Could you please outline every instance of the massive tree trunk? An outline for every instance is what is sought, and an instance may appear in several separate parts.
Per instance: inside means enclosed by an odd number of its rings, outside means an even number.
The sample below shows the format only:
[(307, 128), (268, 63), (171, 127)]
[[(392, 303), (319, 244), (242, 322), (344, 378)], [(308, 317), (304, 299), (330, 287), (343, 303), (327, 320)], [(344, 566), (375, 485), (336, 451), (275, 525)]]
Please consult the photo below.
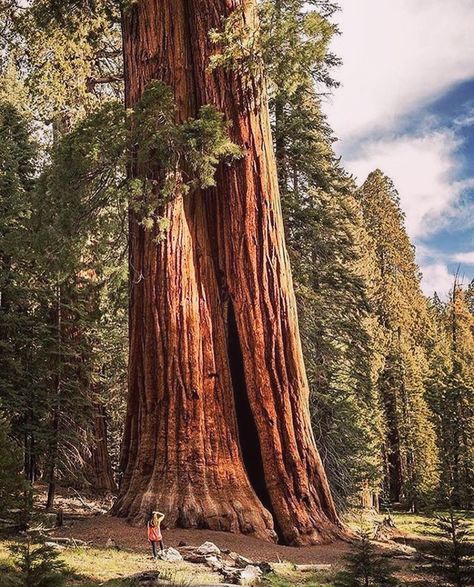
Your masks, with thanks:
[[(140, 0), (127, 8), (123, 21), (127, 108), (135, 104), (150, 81), (158, 78), (174, 90), (178, 121), (196, 115), (199, 105), (212, 104), (229, 119), (231, 139), (245, 149), (245, 158), (231, 165), (221, 165), (217, 172), (217, 187), (177, 197), (161, 212), (171, 221), (165, 240), (156, 244), (153, 234), (144, 230), (130, 213), (130, 267), (131, 273), (129, 395), (122, 463), (124, 475), (114, 513), (139, 521), (155, 506), (166, 513), (167, 526), (199, 527), (247, 533), (288, 544), (300, 545), (330, 540), (343, 534), (310, 426), (308, 407), (308, 390), (299, 337), (293, 287), (285, 245), (266, 100), (260, 79), (236, 70), (209, 70), (208, 63), (214, 48), (207, 35), (212, 28), (220, 28), (224, 19), (241, 4), (235, 0)], [(245, 31), (255, 29), (252, 9), (242, 13)]]

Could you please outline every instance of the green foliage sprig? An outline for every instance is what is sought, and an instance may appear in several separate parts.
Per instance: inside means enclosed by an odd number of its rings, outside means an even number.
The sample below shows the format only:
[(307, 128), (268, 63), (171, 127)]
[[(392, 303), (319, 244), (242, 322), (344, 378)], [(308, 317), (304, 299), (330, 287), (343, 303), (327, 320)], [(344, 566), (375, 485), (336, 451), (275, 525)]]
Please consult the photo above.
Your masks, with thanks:
[[(90, 235), (91, 223), (104, 221), (104, 210), (111, 205), (117, 205), (124, 210), (128, 205), (145, 229), (156, 230), (158, 238), (162, 238), (166, 223), (160, 211), (165, 204), (175, 197), (199, 188), (203, 189), (213, 186), (216, 167), (222, 161), (228, 162), (241, 156), (241, 149), (228, 138), (227, 125), (222, 114), (212, 106), (201, 106), (197, 117), (177, 122), (175, 103), (171, 89), (163, 83), (156, 81), (149, 85), (134, 109), (125, 111), (118, 102), (109, 101), (93, 114), (84, 119), (73, 131), (63, 137), (53, 151), (51, 164), (40, 180), (39, 197), (51, 201), (50, 216), (46, 223), (44, 216), (37, 219), (44, 228), (40, 236), (44, 242), (58, 242), (58, 236), (65, 235), (65, 240), (61, 246), (75, 242), (78, 255), (85, 244), (77, 239), (71, 242), (70, 235), (84, 226)], [(130, 153), (133, 161), (126, 173), (127, 163)]]
[(158, 228), (157, 239), (161, 238), (166, 222), (159, 212), (162, 206), (179, 195), (184, 195), (196, 189), (205, 189), (215, 185), (215, 171), (220, 161), (229, 161), (242, 157), (242, 150), (229, 139), (223, 114), (210, 105), (201, 106), (197, 118), (190, 118), (181, 123), (176, 121), (176, 107), (171, 89), (162, 82), (156, 81), (148, 86), (132, 114), (132, 149), (135, 153), (136, 166), (130, 184), (130, 208), (138, 215), (143, 226), (148, 229)]

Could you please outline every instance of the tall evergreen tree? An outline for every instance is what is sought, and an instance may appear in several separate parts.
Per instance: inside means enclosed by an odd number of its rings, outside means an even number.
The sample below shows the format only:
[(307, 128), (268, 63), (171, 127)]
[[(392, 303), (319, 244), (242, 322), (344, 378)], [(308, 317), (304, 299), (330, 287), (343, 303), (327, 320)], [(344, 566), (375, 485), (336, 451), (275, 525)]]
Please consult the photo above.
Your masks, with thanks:
[[(12, 428), (12, 433), (24, 447), (24, 465), (27, 478), (32, 481), (35, 473), (35, 461), (41, 436), (40, 423), (45, 411), (45, 399), (37, 383), (38, 371), (41, 367), (41, 361), (36, 351), (38, 343), (44, 332), (39, 321), (37, 298), (39, 288), (32, 265), (29, 224), (31, 214), (37, 156), (37, 148), (30, 139), (31, 127), (24, 112), (16, 105), (7, 100), (4, 92), (0, 104), (0, 198), (0, 362), (2, 407)], [(6, 87), (11, 86), (9, 78), (4, 80)]]
[(420, 289), (420, 276), (415, 261), (413, 248), (405, 231), (403, 215), (400, 209), (398, 195), (390, 179), (378, 170), (371, 173), (359, 191), (359, 197), (367, 232), (370, 236), (376, 261), (372, 302), (375, 313), (381, 326), (384, 339), (382, 345), (383, 364), (378, 383), (384, 407), (386, 430), (385, 452), (387, 493), (393, 501), (406, 501), (411, 507), (416, 508), (430, 497), (437, 484), (437, 454), (434, 432), (427, 404), (425, 387), (428, 370), (426, 331), (429, 327), (429, 316), (426, 300)]
[(310, 382), (313, 426), (335, 495), (342, 507), (368, 484), (376, 490), (381, 478), (381, 412), (373, 377), (374, 359), (372, 348), (374, 334), (370, 327), (367, 278), (364, 272), (367, 264), (363, 226), (359, 207), (354, 197), (355, 184), (342, 167), (333, 150), (334, 137), (321, 108), (320, 91), (327, 91), (336, 84), (331, 77), (331, 68), (339, 62), (329, 49), (330, 42), (337, 29), (330, 19), (337, 7), (331, 2), (305, 2), (298, 0), (271, 0), (260, 4), (261, 28), (261, 51), (268, 78), (273, 133), (286, 234), (295, 282), (305, 358)]
[[(88, 113), (92, 113), (105, 100), (120, 93), (120, 42), (117, 7), (102, 2), (90, 7), (36, 0), (23, 7), (6, 1), (2, 15), (8, 45), (4, 63), (14, 57), (25, 83), (26, 94), (41, 130), (44, 153), (43, 164), (47, 159), (51, 138), (53, 143), (52, 164), (44, 171), (36, 189), (29, 220), (29, 240), (34, 262), (34, 271), (43, 294), (36, 307), (43, 315), (36, 317), (36, 325), (41, 324), (45, 332), (39, 347), (49, 359), (43, 361), (42, 386), (52, 392), (45, 406), (50, 412), (48, 450), (50, 463), (44, 467), (49, 478), (58, 465), (70, 480), (84, 478), (82, 469), (87, 462), (84, 482), (96, 485), (94, 469), (101, 466), (97, 457), (103, 455), (102, 467), (108, 468), (109, 488), (113, 487), (104, 438), (103, 416), (105, 403), (111, 406), (112, 386), (104, 386), (104, 373), (123, 385), (124, 353), (122, 348), (113, 358), (109, 356), (109, 343), (124, 345), (126, 317), (122, 292), (117, 297), (122, 303), (116, 314), (111, 313), (108, 306), (114, 294), (113, 287), (119, 285), (117, 292), (124, 290), (125, 212), (119, 190), (112, 194), (111, 183), (115, 186), (123, 169), (120, 160), (114, 162), (113, 171), (106, 170), (95, 183), (92, 176), (86, 179), (94, 186), (95, 198), (77, 188), (78, 178), (84, 183), (86, 170), (91, 171), (95, 154), (81, 146), (81, 132), (67, 139), (65, 147), (59, 148), (60, 139)], [(59, 427), (67, 432), (59, 461), (56, 447)], [(76, 450), (77, 443), (67, 438), (73, 428), (85, 449)], [(75, 419), (73, 405), (85, 407), (83, 419)], [(69, 164), (74, 157), (82, 162), (82, 168)], [(122, 428), (116, 416), (112, 428)], [(77, 176), (67, 175), (68, 168), (74, 168)], [(116, 269), (111, 267), (119, 259)]]
[(440, 454), (441, 494), (444, 501), (454, 507), (473, 507), (474, 453), (474, 412), (473, 408), (474, 396), (474, 316), (470, 308), (470, 290), (463, 287), (455, 280), (447, 303), (443, 304), (438, 301), (432, 305), (436, 327), (432, 348), (432, 368), (429, 389), (429, 397), (436, 427)]

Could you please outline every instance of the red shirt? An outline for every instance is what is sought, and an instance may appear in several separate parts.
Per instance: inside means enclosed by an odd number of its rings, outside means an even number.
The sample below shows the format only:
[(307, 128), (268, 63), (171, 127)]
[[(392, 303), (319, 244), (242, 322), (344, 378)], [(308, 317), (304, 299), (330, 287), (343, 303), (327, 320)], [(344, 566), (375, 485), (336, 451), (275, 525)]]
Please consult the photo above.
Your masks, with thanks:
[(162, 539), (161, 530), (159, 526), (152, 526), (149, 522), (148, 525), (148, 539), (151, 541), (161, 541)]

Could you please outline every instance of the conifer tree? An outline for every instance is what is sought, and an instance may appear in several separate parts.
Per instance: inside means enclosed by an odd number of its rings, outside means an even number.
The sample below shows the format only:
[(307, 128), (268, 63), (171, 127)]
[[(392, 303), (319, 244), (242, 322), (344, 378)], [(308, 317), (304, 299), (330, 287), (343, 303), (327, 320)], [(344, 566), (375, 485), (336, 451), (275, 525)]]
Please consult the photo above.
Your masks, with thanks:
[(357, 203), (354, 198), (355, 186), (334, 154), (332, 132), (322, 112), (318, 90), (327, 91), (336, 85), (331, 76), (331, 68), (339, 62), (329, 49), (330, 40), (338, 30), (330, 20), (337, 6), (330, 2), (304, 2), (297, 0), (272, 0), (261, 4), (261, 50), (268, 77), (274, 137), (285, 227), (296, 287), (305, 358), (311, 387), (313, 428), (337, 499), (342, 506), (368, 484), (375, 491), (381, 479), (381, 408), (373, 382), (374, 358), (372, 348), (374, 335), (369, 324), (368, 282), (364, 273), (367, 262), (363, 241), (365, 230)]
[(347, 568), (339, 573), (336, 578), (335, 585), (338, 587), (387, 587), (399, 585), (399, 583), (394, 577), (392, 568), (387, 560), (377, 553), (374, 546), (371, 542), (368, 532), (361, 532), (360, 539), (353, 545), (353, 552), (346, 557), (347, 564)]
[[(4, 92), (0, 104), (0, 166), (2, 170), (0, 177), (0, 329), (0, 394), (2, 398), (2, 407), (13, 435), (24, 446), (24, 468), (26, 476), (30, 481), (34, 480), (36, 455), (41, 451), (42, 431), (40, 422), (45, 412), (45, 399), (37, 383), (41, 361), (36, 351), (39, 339), (44, 333), (38, 321), (39, 317), (36, 295), (39, 291), (35, 274), (31, 267), (31, 256), (29, 222), (31, 214), (37, 149), (30, 138), (31, 126), (19, 104), (13, 105)], [(4, 87), (12, 87), (11, 78), (4, 78)]]
[(435, 545), (431, 569), (436, 576), (440, 576), (447, 582), (443, 584), (461, 587), (471, 585), (474, 580), (474, 545), (471, 527), (469, 522), (455, 513), (451, 508), (448, 514), (436, 517), (434, 532), (442, 540)]
[(13, 442), (10, 436), (10, 426), (0, 410), (0, 517), (8, 519), (10, 510), (18, 508), (21, 503), (23, 490), (26, 490), (26, 484), (22, 476), (22, 462), (21, 453), (17, 444)]
[(433, 312), (436, 318), (436, 330), (431, 353), (432, 373), (429, 386), (429, 397), (436, 427), (440, 454), (441, 496), (444, 502), (454, 507), (472, 507), (473, 500), (474, 456), (474, 413), (473, 409), (474, 395), (474, 372), (473, 368), (474, 354), (473, 315), (469, 308), (470, 291), (463, 288), (456, 280), (447, 303), (433, 303)]
[[(114, 316), (108, 308), (113, 289), (105, 286), (104, 272), (112, 283), (117, 275), (122, 275), (113, 285), (125, 288), (123, 219), (125, 214), (119, 192), (112, 196), (108, 180), (101, 185), (96, 196), (109, 210), (103, 214), (96, 202), (79, 201), (74, 187), (75, 177), (66, 177), (68, 163), (63, 151), (63, 159), (58, 163), (53, 149), (53, 166), (45, 171), (38, 184), (29, 226), (36, 275), (40, 276), (41, 300), (37, 305), (43, 315), (35, 321), (46, 329), (40, 347), (50, 360), (43, 360), (42, 386), (49, 399), (43, 404), (53, 415), (46, 426), (48, 439), (43, 439), (49, 447), (49, 477), (55, 468), (58, 427), (69, 433), (76, 425), (75, 434), (85, 448), (76, 452), (76, 443), (66, 438), (62, 448), (70, 447), (59, 460), (60, 468), (71, 479), (84, 477), (80, 470), (89, 461), (85, 477), (91, 477), (99, 455), (104, 455), (104, 465), (109, 471), (109, 487), (113, 485), (103, 433), (93, 428), (104, 420), (97, 417), (97, 410), (103, 414), (105, 403), (111, 405), (104, 392), (113, 394), (113, 386), (103, 387), (105, 370), (114, 379), (115, 371), (110, 374), (110, 364), (124, 371), (124, 360), (107, 357), (107, 345), (117, 336), (124, 345), (126, 317), (122, 306)], [(40, 0), (34, 0), (26, 8), (7, 2), (2, 15), (7, 36), (7, 55), (14, 55), (25, 84), (26, 92), (41, 131), (44, 152), (49, 150), (48, 139), (52, 138), (55, 150), (61, 136), (104, 101), (120, 93), (120, 44), (116, 6), (99, 3), (86, 9)], [(77, 412), (85, 416), (79, 421), (73, 417), (73, 404), (85, 407)], [(85, 238), (85, 225), (91, 217), (98, 218)], [(61, 189), (52, 189), (52, 179), (65, 182)], [(80, 235), (76, 235), (76, 222), (81, 213)], [(112, 271), (112, 263), (121, 257), (121, 263)], [(77, 151), (70, 149), (71, 156), (78, 156)], [(117, 249), (111, 254), (110, 243)], [(85, 482), (95, 484), (95, 480), (91, 478)], [(101, 343), (104, 353), (97, 352)], [(63, 412), (63, 419), (57, 417), (58, 412)], [(116, 417), (116, 428), (122, 426)], [(119, 161), (113, 170), (121, 168)], [(113, 198), (117, 204), (109, 206)]]
[(376, 261), (372, 305), (382, 329), (384, 339), (382, 345), (383, 367), (379, 376), (378, 384), (384, 407), (386, 431), (384, 451), (386, 463), (386, 483), (387, 493), (393, 501), (406, 501), (409, 506), (415, 509), (430, 499), (438, 480), (435, 436), (426, 400), (426, 382), (428, 374), (427, 342), (425, 333), (429, 327), (429, 316), (426, 300), (421, 292), (419, 271), (415, 262), (413, 248), (405, 231), (403, 215), (400, 209), (398, 195), (390, 179), (378, 170), (371, 173), (359, 191), (359, 197), (367, 232), (370, 236)]
[(53, 547), (44, 543), (38, 542), (33, 542), (32, 537), (29, 535), (24, 539), (19, 541), (10, 548), (12, 555), (14, 566), (13, 573), (9, 573), (5, 578), (5, 587), (11, 586), (12, 587), (20, 586), (29, 587), (60, 587), (65, 584), (65, 578), (66, 565), (59, 557), (57, 550)]

